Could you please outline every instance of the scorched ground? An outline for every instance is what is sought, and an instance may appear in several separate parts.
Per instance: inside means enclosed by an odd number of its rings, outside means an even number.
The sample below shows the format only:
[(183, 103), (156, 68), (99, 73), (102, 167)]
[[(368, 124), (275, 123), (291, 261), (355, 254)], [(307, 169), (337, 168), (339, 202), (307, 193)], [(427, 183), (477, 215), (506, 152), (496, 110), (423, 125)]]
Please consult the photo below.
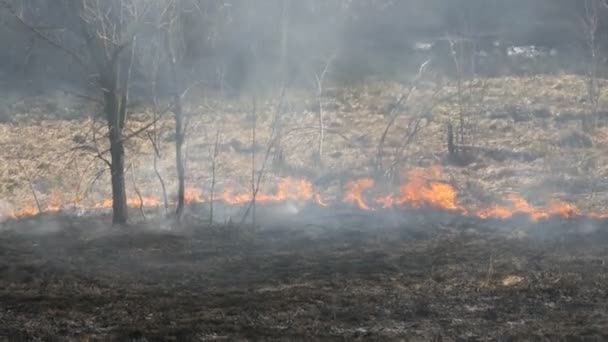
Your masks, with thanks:
[(406, 224), (386, 225), (368, 215), (352, 215), (341, 225), (310, 225), (290, 223), (254, 232), (227, 226), (210, 227), (194, 222), (180, 231), (162, 231), (146, 225), (111, 229), (102, 218), (65, 219), (51, 215), (4, 223), (0, 244), (0, 336), (7, 340), (137, 340), (141, 341), (266, 340), (406, 340), (410, 341), (459, 340), (598, 340), (608, 339), (607, 236), (602, 222), (565, 221), (530, 223), (516, 218), (499, 222), (477, 221), (470, 218), (429, 218), (428, 214), (415, 216)]

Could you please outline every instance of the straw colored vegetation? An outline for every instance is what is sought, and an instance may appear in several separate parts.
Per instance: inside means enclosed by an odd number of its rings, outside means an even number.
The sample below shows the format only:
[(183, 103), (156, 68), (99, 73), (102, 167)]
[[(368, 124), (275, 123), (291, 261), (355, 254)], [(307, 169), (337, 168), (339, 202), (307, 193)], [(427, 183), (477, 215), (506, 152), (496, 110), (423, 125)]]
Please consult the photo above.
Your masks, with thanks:
[[(568, 201), (585, 210), (603, 211), (601, 206), (608, 198), (608, 188), (605, 150), (608, 144), (608, 127), (604, 127), (606, 96), (600, 98), (600, 121), (593, 133), (580, 130), (582, 115), (588, 115), (590, 107), (586, 100), (585, 78), (573, 75), (545, 75), (472, 80), (465, 83), (460, 97), (455, 83), (434, 81), (420, 84), (398, 111), (399, 116), (387, 134), (381, 168), (385, 173), (379, 175), (376, 156), (380, 138), (388, 122), (391, 106), (410, 87), (392, 83), (370, 83), (344, 88), (327, 88), (323, 98), (326, 130), (322, 168), (314, 159), (318, 135), (316, 97), (300, 93), (288, 93), (284, 111), (281, 144), (284, 160), (270, 161), (263, 188), (272, 189), (277, 183), (277, 177), (292, 176), (308, 179), (315, 184), (324, 179), (321, 191), (328, 198), (338, 197), (339, 186), (349, 180), (364, 177), (398, 176), (404, 171), (417, 166), (444, 165), (441, 180), (451, 183), (458, 191), (458, 200), (463, 206), (477, 208), (489, 202), (500, 204), (510, 192), (517, 192), (534, 204), (543, 205), (553, 198)], [(74, 101), (66, 108), (49, 105), (57, 98), (25, 98), (9, 106), (14, 122), (0, 124), (0, 211), (6, 213), (34, 205), (31, 186), (35, 190), (43, 207), (58, 203), (65, 208), (73, 204), (93, 205), (109, 198), (109, 173), (94, 151), (107, 149), (104, 121), (91, 119), (99, 112), (94, 106)], [(221, 100), (194, 93), (188, 100), (187, 112), (190, 116), (186, 149), (187, 163), (187, 185), (191, 190), (208, 194), (211, 178), (211, 159), (216, 131), (220, 133), (217, 173), (217, 191), (228, 188), (244, 191), (250, 189), (252, 147), (256, 151), (258, 167), (262, 163), (277, 102), (272, 96), (257, 100), (257, 145), (251, 147), (252, 103), (251, 98)], [(160, 186), (153, 169), (154, 150), (148, 138), (147, 130), (127, 141), (128, 195), (135, 195), (135, 187), (145, 196), (160, 197)], [(159, 169), (171, 192), (175, 181), (172, 113), (165, 113), (157, 123), (161, 144), (161, 155), (158, 161)], [(459, 134), (461, 109), (464, 117), (464, 145), (468, 146), (466, 167), (447, 162), (446, 129), (449, 122)], [(148, 125), (152, 119), (151, 108), (136, 105), (131, 111), (127, 135)], [(416, 117), (421, 118), (418, 131), (409, 143), (404, 143)], [(60, 119), (56, 113), (64, 111), (80, 114), (78, 119)]]

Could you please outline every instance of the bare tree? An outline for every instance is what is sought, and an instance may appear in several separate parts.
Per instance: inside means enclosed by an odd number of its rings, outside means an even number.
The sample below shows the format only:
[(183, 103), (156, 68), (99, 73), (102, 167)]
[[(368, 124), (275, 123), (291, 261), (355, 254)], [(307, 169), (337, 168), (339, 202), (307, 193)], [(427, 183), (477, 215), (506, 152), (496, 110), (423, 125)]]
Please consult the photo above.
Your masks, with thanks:
[(165, 50), (172, 82), (172, 110), (174, 114), (175, 126), (175, 137), (176, 169), (178, 181), (177, 198), (177, 203), (175, 216), (178, 223), (181, 219), (184, 211), (185, 203), (185, 175), (186, 171), (185, 164), (184, 146), (187, 133), (188, 121), (184, 109), (183, 99), (192, 88), (201, 82), (194, 82), (186, 87), (186, 81), (180, 71), (180, 64), (183, 58), (185, 42), (183, 40), (184, 35), (181, 17), (182, 13), (187, 10), (187, 2), (179, 0), (167, 1), (168, 5), (163, 23), (164, 31)]
[[(63, 51), (84, 68), (86, 73), (93, 72), (98, 89), (102, 92), (103, 111), (108, 130), (112, 191), (114, 224), (125, 224), (128, 220), (127, 200), (125, 185), (125, 152), (124, 143), (127, 138), (123, 134), (127, 119), (127, 107), (129, 100), (129, 89), (138, 35), (146, 25), (146, 20), (152, 16), (162, 12), (157, 9), (163, 6), (163, 2), (140, 0), (108, 0), (104, 1), (88, 0), (75, 0), (58, 2), (64, 9), (64, 28), (79, 42), (69, 44), (38, 29), (34, 23), (29, 23), (9, 0), (2, 0), (0, 3), (14, 16), (21, 25), (45, 42)], [(73, 49), (76, 44), (84, 47), (81, 49)]]

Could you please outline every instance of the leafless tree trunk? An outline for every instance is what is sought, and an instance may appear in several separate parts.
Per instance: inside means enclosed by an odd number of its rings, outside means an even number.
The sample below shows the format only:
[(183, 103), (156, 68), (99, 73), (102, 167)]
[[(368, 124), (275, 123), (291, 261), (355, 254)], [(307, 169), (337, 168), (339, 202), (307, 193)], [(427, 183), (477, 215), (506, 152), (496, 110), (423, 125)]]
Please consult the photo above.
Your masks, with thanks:
[(182, 216), (185, 204), (185, 172), (183, 151), (184, 139), (184, 120), (181, 100), (178, 95), (175, 95), (175, 129), (176, 140), (175, 144), (176, 154), (176, 167), (178, 179), (178, 186), (176, 216), (176, 220), (179, 222)]
[(89, 56), (97, 68), (99, 75), (99, 82), (103, 92), (104, 108), (109, 134), (110, 145), (113, 210), (113, 224), (125, 224), (128, 220), (128, 213), (125, 183), (125, 153), (123, 133), (127, 119), (127, 107), (129, 99), (129, 87), (135, 51), (136, 35), (134, 27), (140, 24), (142, 9), (137, 6), (139, 2), (133, 0), (128, 3), (120, 1), (113, 1), (101, 3), (85, 0), (81, 0), (73, 3), (79, 15), (82, 34), (88, 47)]
[(110, 146), (111, 164), (110, 166), (111, 174), (113, 209), (113, 224), (125, 224), (128, 219), (128, 215), (127, 200), (125, 184), (125, 154), (123, 138), (124, 121), (126, 114), (126, 107), (128, 96), (126, 92), (120, 97), (117, 89), (112, 82), (109, 87), (105, 88), (104, 94), (105, 102), (105, 112), (108, 123)]
[(214, 214), (215, 189), (216, 181), (216, 174), (217, 158), (219, 154), (220, 134), (220, 129), (218, 128), (216, 132), (215, 141), (211, 159), (212, 163), (211, 168), (212, 180), (211, 178), (210, 197), (210, 215), (209, 224), (213, 224)]
[(256, 147), (255, 149), (257, 139), (256, 135), (257, 131), (257, 103), (255, 95), (252, 101), (252, 132), (251, 145), (252, 149), (251, 160), (251, 185), (252, 197), (251, 204), (252, 222), (252, 226), (255, 227), (256, 221), (256, 205), (257, 191), (258, 187), (256, 187)]
[(329, 68), (334, 57), (332, 54), (325, 62), (323, 70), (319, 73), (315, 72), (315, 80), (317, 93), (318, 107), (318, 116), (319, 134), (316, 158), (321, 166), (323, 163), (323, 152), (325, 132), (324, 116), (323, 99), (323, 91), (324, 81)]
[(158, 102), (156, 94), (156, 86), (154, 83), (153, 87), (154, 91), (153, 106), (153, 125), (152, 132), (148, 132), (148, 138), (152, 145), (154, 150), (153, 163), (153, 169), (161, 187), (162, 194), (165, 214), (166, 215), (169, 207), (167, 194), (166, 187), (164, 180), (158, 168), (158, 159), (162, 157), (160, 151), (161, 149), (159, 136), (157, 126), (157, 122), (159, 114), (158, 111)]
[(582, 20), (586, 38), (586, 42), (590, 57), (590, 59), (587, 70), (587, 89), (590, 113), (582, 117), (582, 127), (584, 131), (590, 131), (595, 128), (597, 119), (597, 113), (599, 105), (600, 93), (601, 89), (598, 80), (599, 58), (599, 41), (597, 36), (599, 32), (600, 11), (603, 1), (599, 0), (584, 0), (585, 10), (583, 21)]
[(288, 75), (289, 62), (288, 61), (289, 58), (288, 53), (288, 42), (289, 16), (289, 12), (290, 0), (282, 0), (281, 26), (281, 36), (280, 65), (282, 77), (285, 81), (287, 79)]
[(463, 82), (464, 76), (463, 63), (464, 65), (464, 43), (462, 40), (458, 41), (451, 39), (449, 40), (450, 48), (450, 53), (453, 60), (456, 71), (456, 80), (458, 104), (458, 120), (459, 118), (458, 136), (460, 144), (465, 144), (465, 136), (466, 116), (464, 88)]
[(171, 1), (167, 11), (166, 29), (164, 29), (165, 37), (165, 47), (174, 88), (172, 102), (175, 124), (175, 136), (176, 170), (178, 179), (176, 221), (180, 222), (183, 215), (185, 204), (186, 156), (184, 152), (184, 147), (186, 140), (188, 123), (189, 121), (184, 110), (183, 99), (190, 90), (201, 82), (195, 82), (189, 86), (185, 86), (183, 74), (179, 70), (179, 62), (184, 58), (184, 43), (181, 39), (183, 38), (182, 22), (181, 18), (183, 11), (187, 11), (186, 2), (182, 1)]
[(178, 180), (177, 195), (177, 202), (175, 218), (178, 223), (182, 220), (185, 204), (185, 168), (183, 147), (185, 139), (185, 123), (182, 99), (181, 80), (178, 74), (177, 58), (179, 53), (178, 48), (177, 35), (179, 31), (180, 19), (181, 2), (172, 1), (167, 12), (168, 19), (168, 25), (165, 34), (165, 48), (174, 89), (173, 91), (172, 106), (175, 124), (175, 142), (176, 164), (176, 171)]

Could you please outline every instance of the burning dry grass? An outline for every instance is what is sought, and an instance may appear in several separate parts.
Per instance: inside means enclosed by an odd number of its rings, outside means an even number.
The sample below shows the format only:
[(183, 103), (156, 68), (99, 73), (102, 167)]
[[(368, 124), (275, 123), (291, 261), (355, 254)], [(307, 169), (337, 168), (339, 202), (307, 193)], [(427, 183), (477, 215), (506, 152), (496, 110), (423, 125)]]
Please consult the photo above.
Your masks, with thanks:
[[(383, 195), (374, 195), (375, 181), (369, 177), (348, 182), (340, 203), (328, 202), (323, 200), (324, 195), (315, 191), (311, 182), (303, 179), (285, 178), (279, 180), (274, 193), (259, 192), (256, 196), (256, 202), (262, 205), (292, 202), (301, 204), (314, 203), (320, 207), (326, 207), (344, 202), (353, 204), (359, 209), (366, 211), (375, 211), (381, 209), (406, 208), (423, 208), (456, 213), (466, 216), (473, 216), (483, 219), (506, 219), (524, 215), (534, 222), (558, 217), (565, 219), (586, 217), (596, 219), (608, 219), (608, 213), (584, 212), (572, 204), (554, 200), (545, 208), (537, 208), (532, 206), (523, 198), (516, 194), (509, 194), (510, 205), (496, 205), (472, 213), (458, 203), (458, 191), (450, 184), (439, 180), (442, 176), (441, 167), (435, 166), (430, 168), (418, 168), (407, 172), (398, 193)], [(242, 205), (250, 203), (253, 198), (252, 192), (236, 193), (230, 188), (217, 195), (216, 200), (227, 205)], [(160, 208), (163, 202), (157, 197), (129, 197), (126, 204), (132, 208)], [(6, 217), (16, 219), (40, 214), (41, 210), (36, 207), (27, 207), (11, 213)], [(62, 211), (63, 207), (57, 194), (53, 193), (44, 212), (50, 213)], [(204, 203), (208, 201), (202, 193), (189, 190), (186, 193), (186, 204)], [(106, 200), (89, 207), (75, 205), (71, 208), (89, 212), (93, 209), (108, 209), (112, 207), (112, 200)]]
[[(571, 132), (577, 132), (580, 116), (586, 112), (584, 78), (568, 75), (477, 80), (470, 82), (471, 94), (485, 90), (483, 102), (471, 106), (467, 118), (466, 144), (498, 152), (475, 155), (466, 169), (443, 164), (440, 176), (437, 165), (445, 162), (445, 127), (448, 122), (455, 123), (459, 106), (453, 95), (455, 87), (447, 83), (439, 92), (448, 99), (436, 104), (423, 129), (410, 144), (403, 146), (403, 138), (410, 118), (429, 106), (437, 86), (422, 86), (415, 92), (389, 135), (386, 146), (385, 168), (395, 164), (398, 182), (372, 177), (374, 166), (370, 164), (376, 152), (378, 141), (387, 121), (385, 114), (404, 87), (395, 84), (377, 83), (347, 89), (329, 90), (325, 98), (327, 127), (323, 170), (311, 164), (317, 133), (313, 100), (300, 97), (289, 98), (281, 144), (284, 160), (273, 164), (264, 180), (260, 201), (279, 201), (284, 199), (315, 202), (326, 205), (345, 201), (363, 209), (433, 206), (483, 217), (507, 217), (522, 212), (536, 220), (552, 216), (602, 215), (608, 194), (606, 159), (601, 151), (606, 145), (605, 128), (600, 127), (595, 136), (587, 136), (592, 146), (570, 143)], [(36, 191), (43, 210), (54, 211), (60, 208), (104, 208), (110, 206), (108, 188), (109, 176), (93, 151), (107, 149), (103, 123), (90, 120), (48, 120), (24, 120), (0, 125), (0, 166), (0, 190), (4, 216), (30, 215), (37, 212), (30, 186)], [(261, 106), (257, 135), (260, 146), (251, 146), (248, 102), (226, 102), (200, 101), (189, 108), (192, 118), (186, 151), (190, 202), (208, 201), (214, 132), (219, 128), (222, 137), (218, 159), (215, 198), (228, 203), (242, 203), (250, 200), (251, 148), (263, 151), (270, 135), (270, 123), (277, 104), (270, 101)], [(152, 169), (153, 148), (144, 133), (128, 141), (129, 176), (127, 181), (130, 195), (136, 186), (143, 194), (129, 198), (129, 206), (162, 206), (160, 188)], [(161, 138), (160, 170), (170, 190), (175, 188), (171, 116), (166, 116), (157, 123)], [(150, 122), (150, 113), (132, 113), (128, 132), (135, 132)], [(530, 161), (510, 157), (519, 153), (532, 153), (538, 157)]]

